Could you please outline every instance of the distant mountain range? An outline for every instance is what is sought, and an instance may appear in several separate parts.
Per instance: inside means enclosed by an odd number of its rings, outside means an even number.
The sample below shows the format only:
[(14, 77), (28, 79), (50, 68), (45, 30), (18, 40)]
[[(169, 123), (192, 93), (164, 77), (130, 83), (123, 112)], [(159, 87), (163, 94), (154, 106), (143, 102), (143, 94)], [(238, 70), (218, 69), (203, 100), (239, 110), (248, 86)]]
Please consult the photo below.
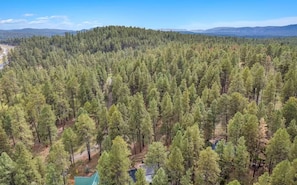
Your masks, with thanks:
[(220, 27), (204, 30), (192, 30), (188, 31), (182, 30), (183, 31), (178, 30), (178, 32), (182, 33), (191, 34), (205, 34), (210, 35), (225, 36), (229, 36), (250, 37), (286, 37), (297, 36), (297, 24), (293, 25), (281, 26), (276, 26), (256, 27), (241, 27), (237, 28), (233, 27)]
[[(280, 26), (254, 27), (241, 27), (237, 28), (233, 27), (220, 27), (204, 30), (197, 30), (175, 29), (161, 29), (161, 31), (172, 31), (181, 33), (186, 34), (201, 34), (221, 36), (227, 36), (248, 37), (252, 37), (256, 38), (261, 37), (286, 37), (297, 36), (297, 24), (294, 25)], [(0, 41), (2, 42), (9, 39), (18, 38), (26, 38), (34, 36), (45, 36), (49, 37), (55, 35), (65, 35), (66, 32), (71, 33), (76, 33), (76, 31), (71, 30), (49, 29), (37, 29), (25, 28), (27, 29), (4, 30), (0, 30)], [(85, 29), (81, 31), (86, 31)]]
[(51, 29), (38, 29), (27, 28), (23, 29), (7, 30), (0, 30), (0, 41), (4, 41), (4, 40), (16, 38), (26, 38), (34, 36), (44, 36), (49, 37), (55, 35), (63, 35), (67, 32), (75, 33), (74, 32), (76, 31), (69, 30)]

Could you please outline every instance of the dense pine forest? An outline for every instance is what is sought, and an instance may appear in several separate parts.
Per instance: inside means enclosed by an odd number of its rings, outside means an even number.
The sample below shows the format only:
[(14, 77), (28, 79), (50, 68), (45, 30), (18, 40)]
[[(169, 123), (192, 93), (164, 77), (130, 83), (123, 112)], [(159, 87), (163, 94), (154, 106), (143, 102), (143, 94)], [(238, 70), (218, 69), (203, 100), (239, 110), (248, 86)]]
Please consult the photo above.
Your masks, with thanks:
[[(89, 160), (94, 160), (91, 155), (93, 146), (98, 146), (100, 155), (96, 169), (100, 177), (99, 185), (124, 185), (129, 184), (146, 185), (144, 170), (138, 170), (136, 174), (136, 182), (131, 181), (128, 171), (138, 163), (135, 159), (138, 154), (145, 153), (141, 161), (155, 170), (151, 184), (156, 185), (285, 185), (297, 184), (297, 38), (269, 39), (251, 39), (183, 34), (127, 27), (109, 26), (62, 36), (25, 38), (7, 56), (9, 62), (0, 73), (0, 185), (56, 185), (69, 184), (70, 168), (74, 170), (77, 164), (75, 154), (87, 150)], [(48, 149), (48, 152), (39, 152), (40, 147)]]

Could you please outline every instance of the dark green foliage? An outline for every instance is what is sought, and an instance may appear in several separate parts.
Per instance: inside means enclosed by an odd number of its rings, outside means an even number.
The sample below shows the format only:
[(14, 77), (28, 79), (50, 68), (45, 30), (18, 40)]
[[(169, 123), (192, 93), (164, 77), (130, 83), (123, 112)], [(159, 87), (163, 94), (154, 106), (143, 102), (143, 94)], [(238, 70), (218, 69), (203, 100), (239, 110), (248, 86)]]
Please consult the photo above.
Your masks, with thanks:
[(16, 168), (17, 166), (15, 162), (10, 158), (6, 152), (2, 152), (0, 156), (0, 184), (3, 185), (5, 184), (10, 185), (14, 185), (16, 181), (15, 178), (15, 174), (17, 169)]
[(162, 168), (160, 168), (160, 170), (159, 168), (153, 178), (152, 183), (152, 185), (168, 185), (168, 178), (164, 169)]
[[(296, 135), (296, 91), (297, 87), (296, 58), (296, 38), (266, 39), (250, 39), (181, 34), (174, 32), (166, 32), (116, 26), (109, 26), (51, 38), (34, 37), (20, 41), (19, 45), (8, 56), (9, 63), (0, 73), (0, 106), (1, 138), (0, 153), (16, 153), (13, 145), (25, 144), (29, 154), (34, 144), (53, 144), (45, 170), (42, 166), (40, 160), (30, 160), (12, 156), (13, 160), (25, 164), (20, 169), (28, 167), (12, 178), (22, 184), (33, 177), (38, 180), (38, 184), (62, 184), (60, 173), (56, 169), (62, 170), (54, 161), (65, 158), (58, 155), (64, 153), (67, 159), (72, 155), (72, 163), (75, 150), (85, 144), (90, 155), (92, 144), (97, 143), (102, 153), (100, 164), (105, 167), (112, 166), (105, 173), (99, 164), (98, 169), (106, 178), (102, 184), (124, 184), (129, 182), (127, 171), (130, 166), (128, 145), (135, 155), (148, 148), (146, 163), (157, 164), (156, 175), (153, 184), (214, 184), (225, 178), (225, 183), (235, 179), (242, 184), (248, 184), (249, 178), (248, 167), (266, 158), (264, 166), (268, 166), (270, 174), (279, 162), (288, 159), (292, 162), (296, 157), (296, 142), (291, 143)], [(219, 158), (205, 147), (223, 137), (227, 140), (216, 145)], [(60, 140), (61, 135), (64, 146), (60, 143), (61, 152), (54, 152), (56, 145), (54, 140)], [(209, 172), (205, 167), (213, 167), (211, 180), (204, 181)], [(262, 184), (270, 180), (270, 176), (263, 176), (258, 183)], [(10, 168), (7, 173), (15, 175), (16, 168)], [(117, 140), (116, 145), (112, 144), (112, 140), (120, 136), (124, 139)], [(151, 148), (156, 147), (156, 143), (165, 143), (152, 152)], [(38, 167), (39, 176), (33, 166)], [(261, 166), (256, 175), (263, 171)], [(57, 182), (52, 181), (53, 177), (57, 177)], [(222, 170), (219, 174), (218, 164)], [(262, 156), (265, 149), (267, 155)], [(116, 164), (124, 165), (119, 168)], [(126, 146), (121, 149), (120, 144)], [(115, 176), (120, 171), (121, 175)]]
[(266, 153), (269, 166), (269, 170), (272, 170), (275, 166), (275, 165), (284, 160), (288, 159), (289, 154), (291, 145), (290, 138), (289, 134), (287, 133), (286, 129), (282, 128), (278, 130), (270, 141), (266, 149)]
[(141, 169), (138, 169), (135, 175), (136, 177), (136, 181), (135, 185), (148, 185), (148, 183), (146, 181), (145, 174), (145, 170), (143, 168), (139, 168)]

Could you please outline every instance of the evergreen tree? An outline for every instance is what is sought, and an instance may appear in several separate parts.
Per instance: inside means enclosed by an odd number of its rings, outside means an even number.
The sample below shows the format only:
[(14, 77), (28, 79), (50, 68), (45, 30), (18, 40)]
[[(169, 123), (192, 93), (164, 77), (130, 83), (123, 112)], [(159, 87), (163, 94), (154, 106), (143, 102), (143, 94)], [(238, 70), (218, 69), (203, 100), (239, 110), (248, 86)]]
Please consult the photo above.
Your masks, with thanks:
[[(63, 175), (68, 167), (70, 162), (69, 159), (69, 154), (65, 151), (63, 143), (60, 141), (58, 141), (52, 145), (48, 156), (47, 157), (47, 162), (50, 164), (52, 164), (52, 166), (55, 170), (61, 176)], [(49, 168), (48, 170), (50, 170)]]
[(99, 184), (102, 185), (111, 185), (113, 179), (111, 179), (112, 173), (111, 175), (110, 163), (111, 165), (110, 157), (108, 152), (104, 151), (98, 161), (97, 169), (100, 177), (100, 181)]
[[(143, 97), (143, 95), (139, 93), (137, 93), (137, 94), (133, 96), (130, 108), (130, 114), (129, 127), (130, 135), (132, 136), (132, 140), (136, 142), (139, 146), (141, 152), (143, 150), (144, 144), (149, 142), (150, 139), (152, 135), (152, 125), (151, 120), (149, 114), (145, 108)], [(146, 142), (145, 141), (146, 138)]]
[(90, 145), (91, 143), (91, 139), (95, 130), (95, 124), (93, 120), (91, 119), (87, 113), (83, 113), (81, 114), (80, 114), (75, 123), (75, 124), (77, 135), (80, 141), (84, 141), (86, 145), (88, 154), (88, 159), (90, 162), (91, 158), (91, 149)]
[(293, 119), (297, 120), (297, 98), (293, 97), (290, 97), (288, 101), (284, 104), (283, 109), (283, 115), (285, 119), (285, 123), (286, 127), (290, 125), (289, 124)]
[(73, 130), (72, 131), (71, 127), (69, 127), (65, 129), (62, 135), (62, 140), (65, 147), (65, 149), (70, 155), (70, 160), (72, 164), (75, 162), (74, 159), (74, 148), (76, 144), (77, 140), (77, 136)]
[(258, 127), (259, 129), (258, 119), (255, 115), (245, 114), (244, 117), (244, 123), (241, 128), (241, 134), (244, 138), (244, 139), (248, 141), (246, 144), (247, 148), (247, 149), (251, 155), (252, 160), (253, 159), (256, 157), (256, 153), (258, 149), (258, 142), (259, 134)]
[(157, 124), (159, 115), (158, 104), (156, 100), (154, 99), (153, 99), (149, 102), (148, 111), (149, 113), (152, 121), (153, 123), (153, 131), (154, 141), (156, 141), (157, 137)]
[(115, 107), (109, 118), (109, 129), (108, 129), (111, 140), (115, 139), (116, 136), (120, 136), (124, 137), (127, 132), (127, 129), (123, 119), (122, 116), (121, 112), (118, 110), (116, 106)]
[(164, 167), (166, 159), (166, 149), (162, 143), (160, 142), (154, 142), (149, 145), (148, 151), (145, 157), (145, 164), (150, 167), (153, 167), (155, 170), (156, 172), (160, 167)]
[(219, 168), (219, 163), (218, 165), (219, 158), (218, 154), (215, 152), (209, 147), (206, 148), (206, 149), (200, 152), (199, 160), (197, 162), (197, 167), (195, 170), (196, 177), (195, 182), (195, 184), (208, 185), (216, 184), (219, 178), (220, 173), (221, 171)]
[(136, 181), (135, 185), (148, 185), (148, 183), (146, 181), (145, 174), (145, 170), (143, 168), (139, 168), (136, 173), (135, 175), (136, 179)]
[(220, 141), (217, 146), (217, 148), (216, 150), (220, 157), (219, 163), (221, 171), (221, 175), (222, 179), (227, 180), (229, 179), (231, 174), (234, 170), (234, 168), (235, 148), (232, 142), (229, 142), (225, 143), (221, 141)]
[(246, 184), (248, 181), (247, 177), (248, 177), (249, 164), (250, 160), (249, 153), (245, 144), (246, 142), (244, 137), (240, 137), (238, 140), (237, 147), (236, 145), (235, 150), (234, 165), (235, 169), (234, 171), (235, 179), (239, 180), (242, 184)]
[(288, 160), (284, 160), (276, 165), (271, 175), (271, 185), (281, 185), (279, 184), (286, 185), (292, 185), (293, 175), (291, 172), (291, 165), (289, 161)]
[(45, 176), (46, 181), (45, 179), (47, 185), (62, 185), (63, 183), (63, 179), (60, 172), (55, 169), (55, 165), (53, 163), (49, 163), (47, 166), (46, 173), (46, 178)]
[(228, 130), (228, 140), (234, 143), (235, 145), (237, 142), (237, 141), (241, 135), (241, 128), (244, 123), (243, 116), (243, 115), (239, 112), (234, 115), (234, 116), (229, 122), (227, 130)]
[(41, 177), (38, 171), (37, 170), (35, 162), (31, 159), (33, 158), (31, 153), (26, 149), (25, 145), (20, 142), (16, 144), (15, 151), (15, 156), (16, 160), (15, 161), (17, 165), (16, 166), (16, 170), (14, 178), (15, 180), (15, 184), (22, 185), (26, 185), (34, 183), (39, 184), (41, 184)]
[(294, 139), (297, 135), (297, 126), (296, 121), (294, 118), (290, 123), (288, 127), (287, 128), (287, 132), (289, 133), (291, 141), (295, 140)]
[(166, 92), (162, 100), (161, 105), (161, 109), (162, 125), (162, 129), (164, 134), (165, 132), (166, 138), (166, 143), (167, 145), (169, 140), (170, 142), (171, 138), (172, 120), (173, 112), (173, 105), (171, 99), (171, 98), (168, 92)]
[(240, 185), (240, 182), (236, 180), (234, 180), (230, 182), (226, 185)]
[(289, 158), (291, 161), (297, 158), (297, 136), (296, 136), (293, 141), (293, 143), (290, 149), (289, 156)]
[(162, 167), (160, 168), (159, 168), (154, 176), (152, 181), (152, 185), (168, 185), (168, 178), (166, 174), (164, 169)]
[(181, 150), (185, 161), (185, 165), (186, 169), (188, 169), (194, 166), (195, 162), (198, 160), (200, 153), (204, 146), (204, 142), (199, 130), (197, 124), (190, 127), (188, 127), (183, 137), (182, 141)]
[(6, 134), (5, 130), (2, 127), (0, 123), (0, 141), (1, 139), (0, 146), (0, 155), (4, 152), (8, 153), (9, 155), (10, 151), (10, 148), (9, 139)]
[(22, 108), (18, 105), (11, 107), (9, 111), (9, 114), (11, 118), (12, 132), (13, 136), (13, 140), (18, 143), (18, 142), (22, 142), (23, 143), (29, 148), (33, 146), (33, 136), (28, 124), (25, 119), (25, 114)]
[(192, 169), (188, 169), (190, 170), (187, 170), (185, 175), (182, 176), (181, 181), (181, 185), (193, 185), (192, 179), (192, 175), (193, 173)]
[(16, 183), (15, 180), (15, 174), (17, 169), (16, 168), (17, 164), (12, 160), (6, 152), (2, 152), (0, 156), (0, 184), (3, 185), (14, 185)]
[(104, 139), (102, 143), (102, 150), (105, 151), (110, 151), (112, 146), (112, 141), (109, 135), (107, 135)]
[(41, 113), (39, 119), (38, 130), (40, 137), (40, 138), (43, 143), (52, 145), (52, 143), (55, 139), (57, 135), (57, 129), (55, 125), (56, 118), (55, 117), (54, 113), (49, 105), (45, 105), (41, 110)]
[(258, 182), (256, 183), (253, 184), (255, 185), (271, 185), (270, 181), (271, 183), (271, 178), (268, 173), (269, 172), (265, 172), (265, 173), (261, 175), (258, 179)]
[(166, 166), (168, 173), (168, 174), (171, 178), (171, 182), (178, 185), (180, 184), (180, 181), (182, 177), (184, 174), (184, 167), (183, 162), (184, 164), (184, 159), (181, 152), (179, 148), (175, 147), (173, 148), (172, 148), (168, 157), (168, 160)]
[(131, 163), (129, 158), (130, 152), (128, 149), (127, 143), (124, 141), (122, 137), (118, 136), (113, 140), (113, 144), (111, 149), (109, 153), (110, 167), (111, 176), (110, 177), (110, 182), (112, 182), (112, 184), (123, 185), (127, 185), (129, 181), (129, 178), (128, 171)]
[(291, 145), (290, 138), (289, 134), (287, 133), (286, 129), (281, 128), (280, 130), (279, 128), (269, 142), (266, 148), (267, 161), (269, 165), (269, 171), (271, 172), (274, 167), (280, 162), (288, 158), (289, 153)]

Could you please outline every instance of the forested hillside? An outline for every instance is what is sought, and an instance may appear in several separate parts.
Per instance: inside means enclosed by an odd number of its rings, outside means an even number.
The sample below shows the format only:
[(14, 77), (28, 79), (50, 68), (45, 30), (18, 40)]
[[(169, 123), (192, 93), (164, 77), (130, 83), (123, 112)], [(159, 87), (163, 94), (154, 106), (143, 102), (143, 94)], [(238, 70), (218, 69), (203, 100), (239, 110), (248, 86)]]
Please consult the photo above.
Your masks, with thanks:
[[(91, 147), (97, 143), (100, 149), (100, 156), (97, 167), (102, 185), (125, 185), (131, 183), (128, 172), (135, 164), (135, 155), (147, 151), (143, 162), (155, 170), (152, 185), (214, 185), (219, 184), (240, 185), (288, 185), (297, 184), (297, 51), (296, 38), (263, 40), (195, 35), (148, 30), (138, 28), (109, 26), (62, 36), (44, 37), (33, 37), (22, 41), (8, 56), (9, 63), (0, 73), (0, 184), (19, 185), (39, 184), (54, 185), (67, 184), (69, 166), (75, 169), (75, 154), (83, 149), (88, 151), (90, 160)], [(145, 185), (144, 171), (138, 170), (136, 174), (136, 185)], [(36, 150), (37, 146), (49, 147), (48, 155)]]

